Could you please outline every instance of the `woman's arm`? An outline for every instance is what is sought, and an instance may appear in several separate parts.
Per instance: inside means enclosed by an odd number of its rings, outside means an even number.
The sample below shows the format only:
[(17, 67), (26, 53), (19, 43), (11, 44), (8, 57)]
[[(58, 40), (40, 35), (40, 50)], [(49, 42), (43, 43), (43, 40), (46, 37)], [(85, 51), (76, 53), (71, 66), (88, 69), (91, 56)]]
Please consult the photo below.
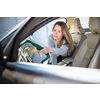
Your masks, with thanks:
[(59, 48), (52, 48), (52, 54), (64, 56), (67, 54), (68, 50), (68, 45), (63, 45)]
[(51, 49), (52, 47), (52, 52), (50, 53), (57, 55), (62, 55), (63, 56), (67, 54), (69, 46), (68, 48), (68, 45), (63, 45), (59, 48), (55, 48), (55, 42), (53, 38), (53, 37), (52, 33), (50, 36), (49, 34), (48, 41), (48, 45)]
[(68, 46), (64, 45), (63, 45), (59, 48), (53, 48), (45, 47), (41, 50), (39, 51), (44, 54), (51, 53), (57, 55), (62, 55), (63, 56), (67, 54), (68, 50)]
[(44, 54), (51, 53), (52, 53), (52, 48), (46, 47), (45, 47), (41, 50), (39, 51)]

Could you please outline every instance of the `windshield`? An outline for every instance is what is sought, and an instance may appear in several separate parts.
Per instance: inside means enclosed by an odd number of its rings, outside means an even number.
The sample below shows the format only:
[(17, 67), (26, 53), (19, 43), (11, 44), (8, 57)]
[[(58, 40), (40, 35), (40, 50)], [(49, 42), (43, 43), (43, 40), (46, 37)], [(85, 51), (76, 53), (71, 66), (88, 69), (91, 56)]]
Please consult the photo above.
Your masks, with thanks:
[(18, 24), (14, 26), (2, 34), (0, 36), (0, 42), (8, 36), (13, 32), (17, 30), (23, 23), (23, 21), (24, 23), (26, 19), (22, 21)]

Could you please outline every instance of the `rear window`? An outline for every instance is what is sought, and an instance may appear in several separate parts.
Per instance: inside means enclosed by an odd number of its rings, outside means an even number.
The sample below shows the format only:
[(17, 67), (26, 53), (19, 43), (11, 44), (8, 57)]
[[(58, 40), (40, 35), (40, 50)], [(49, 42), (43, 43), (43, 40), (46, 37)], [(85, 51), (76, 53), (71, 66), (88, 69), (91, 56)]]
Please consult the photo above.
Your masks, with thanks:
[(84, 29), (89, 28), (89, 17), (77, 17), (75, 18), (79, 18), (81, 23), (81, 25)]
[(89, 17), (75, 17), (77, 18), (81, 19), (80, 20), (81, 25), (85, 31), (85, 35), (86, 34), (90, 33), (89, 24)]

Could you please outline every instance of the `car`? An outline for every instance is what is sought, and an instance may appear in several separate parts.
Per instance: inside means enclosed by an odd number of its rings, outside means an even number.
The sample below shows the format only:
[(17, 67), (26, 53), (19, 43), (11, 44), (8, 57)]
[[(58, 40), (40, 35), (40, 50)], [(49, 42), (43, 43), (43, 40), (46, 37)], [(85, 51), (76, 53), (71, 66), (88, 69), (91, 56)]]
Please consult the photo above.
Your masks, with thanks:
[[(15, 27), (8, 32), (0, 38), (0, 77), (1, 83), (10, 83), (15, 84), (19, 83), (30, 84), (85, 84), (96, 83), (100, 83), (100, 68), (99, 70), (100, 62), (99, 64), (100, 56), (100, 40), (99, 42), (97, 41), (97, 47), (94, 43), (94, 52), (90, 54), (91, 51), (90, 48), (86, 55), (85, 52), (87, 49), (85, 51), (86, 46), (84, 46), (85, 42), (88, 41), (92, 41), (98, 40), (97, 38), (93, 40), (93, 37), (91, 40), (91, 30), (94, 30), (92, 29), (86, 28), (88, 29), (82, 29), (81, 24), (78, 28), (82, 31), (79, 32), (88, 33), (85, 36), (84, 40), (80, 41), (82, 42), (78, 44), (78, 47), (75, 43), (74, 48), (75, 50), (71, 51), (73, 52), (69, 52), (69, 56), (64, 60), (63, 60), (57, 65), (53, 65), (47, 64), (47, 61), (50, 57), (49, 53), (45, 55), (43, 55), (38, 51), (42, 49), (41, 45), (42, 46), (46, 46), (46, 42), (44, 42), (46, 35), (44, 32), (39, 32), (36, 36), (36, 32), (46, 25), (55, 20), (64, 19), (69, 28), (69, 31), (72, 35), (73, 41), (77, 41), (81, 40), (80, 38), (76, 37), (76, 33), (72, 31), (73, 27), (73, 24), (75, 29), (76, 24), (74, 26), (74, 20), (75, 22), (75, 23), (79, 23), (79, 19), (75, 17), (29, 17), (19, 24), (17, 28)], [(79, 65), (80, 62), (81, 64), (81, 57), (85, 58), (84, 57), (84, 55), (86, 56), (87, 58), (87, 55), (92, 55), (86, 68)], [(100, 18), (96, 17), (95, 18), (91, 17), (90, 18), (92, 21), (96, 20), (96, 21), (99, 27), (100, 22)], [(39, 41), (40, 37), (41, 35), (42, 41)], [(100, 34), (95, 37), (100, 37)], [(92, 26), (91, 24), (90, 22), (90, 26)], [(90, 42), (89, 47), (91, 44)], [(76, 62), (78, 62), (78, 65), (77, 64)], [(34, 39), (38, 38), (37, 39), (37, 40)], [(98, 32), (99, 33), (100, 29)], [(44, 33), (44, 38), (43, 36)]]

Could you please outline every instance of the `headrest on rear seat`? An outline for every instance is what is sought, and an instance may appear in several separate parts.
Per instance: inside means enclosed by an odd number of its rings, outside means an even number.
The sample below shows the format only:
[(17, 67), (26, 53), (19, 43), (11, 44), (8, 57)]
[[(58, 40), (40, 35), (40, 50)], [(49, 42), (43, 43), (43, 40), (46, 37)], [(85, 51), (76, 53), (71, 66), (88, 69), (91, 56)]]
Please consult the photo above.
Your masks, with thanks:
[(77, 19), (74, 19), (73, 28), (73, 32), (77, 33), (78, 34), (84, 34), (85, 32), (80, 23), (80, 22), (79, 18), (75, 18)]
[(89, 28), (92, 33), (100, 33), (100, 17), (90, 17), (89, 22)]

